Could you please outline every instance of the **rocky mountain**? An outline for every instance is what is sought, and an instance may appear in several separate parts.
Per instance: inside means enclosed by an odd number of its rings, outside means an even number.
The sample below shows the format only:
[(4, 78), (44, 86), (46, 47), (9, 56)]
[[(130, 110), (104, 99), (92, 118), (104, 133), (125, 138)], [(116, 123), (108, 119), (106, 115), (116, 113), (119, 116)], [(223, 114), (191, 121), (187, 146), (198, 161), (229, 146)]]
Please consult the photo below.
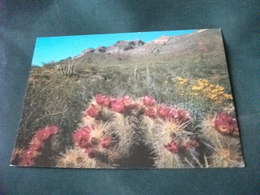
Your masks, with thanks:
[(202, 30), (193, 32), (193, 33), (176, 36), (162, 36), (152, 41), (147, 43), (142, 46), (128, 52), (128, 54), (137, 56), (135, 55), (143, 56), (141, 55), (162, 54), (171, 54), (171, 56), (178, 56), (183, 55), (183, 56), (187, 55), (187, 58), (191, 54), (195, 55), (199, 53), (209, 53), (215, 51), (219, 51), (223, 48), (221, 37), (220, 35), (219, 37), (220, 29), (211, 29), (207, 30)]
[(216, 66), (225, 62), (222, 37), (220, 29), (208, 29), (204, 30), (199, 30), (189, 34), (174, 36), (162, 36), (152, 41), (145, 43), (141, 40), (125, 41), (120, 40), (110, 47), (105, 47), (101, 46), (95, 49), (89, 48), (83, 51), (79, 55), (68, 60), (63, 60), (54, 64), (61, 66), (66, 66), (67, 64), (71, 64), (72, 59), (75, 66), (75, 70), (80, 69), (84, 69), (87, 67), (97, 67), (111, 65), (127, 66), (129, 64), (141, 63), (145, 64), (147, 61), (154, 62), (163, 62), (179, 64), (194, 64), (203, 63), (208, 64), (215, 61), (220, 62), (214, 66)]
[(121, 41), (118, 41), (113, 45), (109, 47), (104, 47), (102, 46), (95, 49), (91, 48), (86, 49), (84, 50), (78, 55), (74, 58), (78, 58), (92, 53), (99, 54), (103, 53), (112, 54), (116, 54), (125, 52), (125, 51), (137, 48), (145, 44), (144, 42), (140, 40), (129, 41), (125, 41), (119, 40)]
[(137, 48), (145, 44), (143, 41), (139, 40), (134, 40), (136, 41), (121, 41), (115, 42), (117, 43), (111, 46), (112, 47), (107, 48), (106, 53), (115, 54), (119, 53), (123, 53), (123, 52)]

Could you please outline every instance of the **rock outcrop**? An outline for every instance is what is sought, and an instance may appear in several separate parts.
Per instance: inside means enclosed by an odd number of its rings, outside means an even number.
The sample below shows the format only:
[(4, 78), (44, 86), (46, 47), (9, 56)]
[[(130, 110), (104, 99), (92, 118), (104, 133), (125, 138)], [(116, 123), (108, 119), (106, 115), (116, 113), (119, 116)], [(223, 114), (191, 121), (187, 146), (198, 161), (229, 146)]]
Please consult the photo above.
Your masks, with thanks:
[(113, 45), (107, 49), (106, 53), (112, 53), (110, 54), (117, 53), (123, 53), (125, 51), (132, 49), (134, 49), (143, 45), (144, 45), (144, 42), (140, 40), (137, 40), (133, 41), (121, 41), (115, 42), (117, 43)]

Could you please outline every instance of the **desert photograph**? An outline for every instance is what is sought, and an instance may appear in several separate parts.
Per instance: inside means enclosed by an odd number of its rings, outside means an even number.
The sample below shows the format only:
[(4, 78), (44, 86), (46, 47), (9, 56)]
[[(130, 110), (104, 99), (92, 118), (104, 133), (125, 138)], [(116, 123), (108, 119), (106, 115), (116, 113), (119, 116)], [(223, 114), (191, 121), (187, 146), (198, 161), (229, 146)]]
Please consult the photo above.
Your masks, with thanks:
[(124, 168), (204, 168), (227, 167), (244, 167), (238, 124), (236, 116), (225, 53), (221, 29), (204, 29), (200, 30), (164, 31), (130, 33), (68, 36), (64, 37), (41, 37), (37, 39), (27, 88), (21, 120), (11, 162), (13, 166), (71, 168), (100, 168), (105, 169)]

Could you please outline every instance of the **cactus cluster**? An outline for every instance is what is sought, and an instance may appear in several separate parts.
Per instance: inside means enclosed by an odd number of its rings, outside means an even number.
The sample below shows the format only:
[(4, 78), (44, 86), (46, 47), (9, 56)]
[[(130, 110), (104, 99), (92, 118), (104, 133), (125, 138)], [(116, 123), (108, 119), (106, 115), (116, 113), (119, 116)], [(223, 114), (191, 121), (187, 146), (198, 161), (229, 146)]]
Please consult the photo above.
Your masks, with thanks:
[(38, 155), (39, 157), (42, 153), (42, 151), (45, 146), (45, 142), (58, 132), (58, 127), (56, 126), (45, 126), (47, 127), (38, 130), (34, 135), (29, 145), (26, 149), (22, 150), (14, 150), (12, 159), (13, 163), (17, 164), (21, 166), (31, 166), (35, 165)]
[[(237, 123), (235, 117), (231, 114), (225, 111), (205, 117), (199, 126), (193, 127), (194, 120), (191, 114), (188, 110), (181, 108), (158, 103), (153, 97), (147, 96), (136, 98), (128, 96), (114, 97), (98, 94), (89, 102), (82, 114), (82, 120), (77, 129), (71, 132), (72, 145), (67, 145), (65, 150), (58, 155), (55, 160), (55, 166), (60, 167), (85, 168), (103, 168), (124, 167), (131, 166), (127, 161), (134, 161), (135, 155), (140, 152), (140, 148), (144, 148), (149, 154), (148, 158), (152, 159), (151, 167), (160, 168), (210, 167), (219, 167), (242, 166), (243, 161), (239, 141)], [(28, 147), (24, 150), (18, 150), (14, 152), (13, 163), (22, 166), (32, 166), (37, 164), (35, 160), (39, 156), (46, 140), (51, 138), (59, 129), (55, 126), (48, 126), (36, 132)], [(145, 166), (140, 162), (140, 167)]]
[(240, 145), (238, 125), (236, 119), (232, 114), (225, 112), (221, 112), (214, 115), (210, 115), (206, 117), (202, 122), (201, 127), (201, 136), (207, 140), (207, 144), (211, 150), (212, 154), (208, 157), (205, 160), (208, 167), (239, 167), (244, 166), (242, 157), (242, 153)]

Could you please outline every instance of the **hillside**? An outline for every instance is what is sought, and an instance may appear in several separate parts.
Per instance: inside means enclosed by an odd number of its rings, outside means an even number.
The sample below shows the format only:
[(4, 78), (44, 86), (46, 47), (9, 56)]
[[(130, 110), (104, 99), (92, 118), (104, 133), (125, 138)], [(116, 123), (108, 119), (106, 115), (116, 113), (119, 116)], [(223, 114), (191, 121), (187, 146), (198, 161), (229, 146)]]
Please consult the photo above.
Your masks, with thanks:
[[(76, 129), (79, 123), (82, 112), (93, 96), (97, 94), (103, 94), (116, 97), (127, 95), (134, 97), (141, 97), (145, 95), (153, 96), (160, 103), (179, 106), (188, 109), (195, 118), (210, 110), (219, 110), (222, 105), (213, 101), (209, 101), (205, 96), (192, 96), (188, 90), (200, 79), (207, 80), (209, 86), (213, 87), (205, 93), (223, 86), (225, 90), (222, 94), (230, 93), (230, 87), (220, 29), (211, 29), (178, 36), (162, 36), (150, 42), (145, 43), (140, 40), (129, 41), (121, 40), (108, 48), (101, 46), (95, 49), (87, 48), (75, 57), (65, 59), (58, 62), (46, 64), (42, 67), (32, 67), (24, 107), (21, 125), (17, 143), (17, 147), (23, 147), (31, 138), (34, 132), (39, 128), (48, 124), (58, 124), (62, 129), (62, 137), (60, 141), (66, 145), (71, 142), (71, 132)], [(201, 101), (199, 97), (204, 97)]]
[(195, 31), (194, 33), (175, 36), (163, 36), (146, 43), (140, 40), (130, 41), (119, 41), (108, 48), (101, 46), (95, 49), (89, 48), (86, 49), (76, 56), (72, 58), (65, 59), (55, 63), (48, 64), (44, 67), (51, 67), (64, 74), (65, 70), (72, 73), (73, 68), (73, 75), (77, 77), (86, 77), (97, 74), (103, 77), (110, 77), (106, 74), (112, 74), (118, 71), (125, 74), (132, 74), (134, 70), (140, 73), (148, 70), (156, 69), (157, 73), (162, 74), (161, 76), (165, 77), (169, 69), (174, 70), (170, 76), (173, 76), (180, 73), (192, 78), (203, 77), (215, 77), (217, 83), (218, 82), (227, 78), (227, 70), (223, 45), (220, 29), (212, 29), (206, 30)]
[[(88, 48), (75, 57), (74, 56), (76, 66), (89, 65), (106, 65), (109, 60), (113, 63), (118, 63), (123, 64), (124, 61), (131, 62), (147, 60), (161, 60), (160, 57), (161, 57), (165, 60), (169, 60), (177, 62), (181, 62), (181, 58), (186, 58), (187, 61), (191, 61), (199, 56), (216, 55), (223, 55), (223, 46), (220, 34), (220, 29), (209, 29), (211, 30), (199, 31), (195, 31), (194, 33), (176, 36), (163, 36), (156, 39), (152, 41), (145, 43), (140, 40), (130, 41), (124, 41), (122, 40), (109, 47), (105, 47), (101, 46), (95, 49)], [(56, 64), (66, 64), (66, 60), (62, 60)]]

